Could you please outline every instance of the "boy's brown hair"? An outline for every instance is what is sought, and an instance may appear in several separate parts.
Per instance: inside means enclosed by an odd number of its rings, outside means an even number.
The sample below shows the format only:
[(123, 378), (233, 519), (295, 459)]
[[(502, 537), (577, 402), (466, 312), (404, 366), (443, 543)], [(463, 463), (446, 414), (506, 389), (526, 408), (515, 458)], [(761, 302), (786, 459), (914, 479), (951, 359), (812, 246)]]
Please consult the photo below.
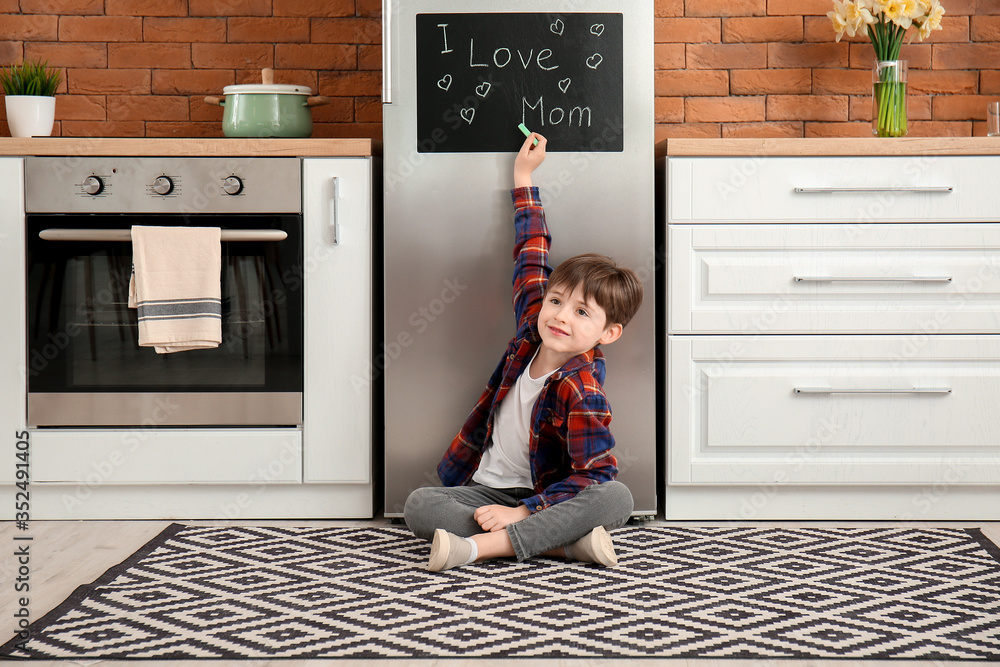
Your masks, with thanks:
[(628, 268), (620, 267), (609, 257), (594, 253), (588, 253), (569, 258), (560, 264), (550, 275), (547, 290), (558, 288), (573, 291), (578, 285), (582, 285), (585, 300), (593, 299), (606, 313), (606, 326), (614, 324), (627, 325), (641, 305), (643, 294), (643, 287), (634, 271)]

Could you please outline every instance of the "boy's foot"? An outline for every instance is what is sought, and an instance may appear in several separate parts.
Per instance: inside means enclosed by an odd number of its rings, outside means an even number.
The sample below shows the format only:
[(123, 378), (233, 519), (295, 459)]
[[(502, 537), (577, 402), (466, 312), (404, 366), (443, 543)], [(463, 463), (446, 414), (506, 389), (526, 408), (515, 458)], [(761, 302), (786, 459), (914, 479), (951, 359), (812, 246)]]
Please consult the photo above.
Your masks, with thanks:
[(474, 541), (452, 534), (442, 529), (436, 529), (433, 537), (428, 565), (428, 570), (434, 572), (446, 570), (458, 566), (470, 563), (476, 559), (473, 553)]
[(603, 526), (598, 526), (587, 535), (565, 548), (567, 556), (574, 560), (597, 563), (606, 567), (617, 564), (617, 558), (611, 538)]

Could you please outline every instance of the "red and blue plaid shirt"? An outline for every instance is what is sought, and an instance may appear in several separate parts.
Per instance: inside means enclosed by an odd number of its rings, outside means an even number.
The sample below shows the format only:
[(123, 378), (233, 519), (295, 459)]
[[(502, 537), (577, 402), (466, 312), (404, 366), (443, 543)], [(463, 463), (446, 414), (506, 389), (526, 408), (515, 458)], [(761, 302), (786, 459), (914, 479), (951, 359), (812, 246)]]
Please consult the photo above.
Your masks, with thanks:
[[(605, 374), (604, 355), (596, 348), (570, 360), (547, 379), (532, 411), (529, 459), (535, 495), (521, 501), (532, 512), (572, 498), (586, 486), (614, 479), (617, 474), (617, 461), (611, 453), (615, 441), (609, 429), (611, 410), (602, 386)], [(551, 270), (547, 259), (551, 241), (536, 186), (512, 190), (515, 212), (515, 228), (513, 302), (518, 328), (487, 386), (461, 431), (452, 442), (437, 469), (444, 486), (468, 485), (479, 465), (484, 448), (490, 445), (495, 414), (502, 400), (531, 361), (540, 343), (537, 321)]]

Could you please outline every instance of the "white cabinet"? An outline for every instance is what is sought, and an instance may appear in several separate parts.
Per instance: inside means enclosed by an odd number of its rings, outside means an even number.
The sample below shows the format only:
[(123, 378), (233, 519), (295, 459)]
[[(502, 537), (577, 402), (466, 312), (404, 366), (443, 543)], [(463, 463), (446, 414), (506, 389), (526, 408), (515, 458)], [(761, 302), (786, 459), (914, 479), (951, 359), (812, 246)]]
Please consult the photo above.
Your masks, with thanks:
[(963, 484), (996, 484), (1000, 479), (1000, 412), (1000, 354), (1000, 336), (854, 336), (798, 335), (792, 336), (670, 336), (668, 365), (673, 393), (668, 470), (670, 484), (872, 484), (910, 482), (934, 484), (945, 469), (958, 470)]
[[(19, 187), (23, 179), (23, 159), (18, 157), (0, 157), (0, 183), (7, 184), (0, 188), (0, 277), (3, 287), (0, 291), (0, 311), (4, 314), (0, 319), (0, 425), (4, 426), (0, 434), (0, 483), (5, 485), (15, 481), (18, 434), (26, 427), (26, 326), (24, 302), (26, 291), (25, 276), (23, 188)], [(1, 511), (11, 511), (14, 504), (13, 495), (0, 494), (0, 498), (5, 504)]]
[(989, 182), (1000, 169), (1000, 156), (795, 157), (791, 149), (782, 156), (672, 157), (666, 158), (667, 325), (666, 394), (666, 513), (668, 518), (997, 519), (1000, 506), (982, 499), (1000, 490), (1000, 227), (1000, 194)]
[(745, 224), (741, 225), (671, 225), (668, 232), (670, 249), (669, 280), (671, 287), (669, 326), (671, 333), (799, 333), (818, 332), (873, 333), (916, 332), (994, 333), (1000, 328), (1000, 224), (879, 224), (860, 229), (845, 224)]
[(1000, 192), (995, 186), (996, 158), (987, 156), (943, 156), (915, 155), (874, 157), (779, 157), (767, 156), (670, 158), (668, 165), (671, 192), (668, 211), (669, 221), (674, 223), (759, 222), (847, 222), (859, 226), (882, 222), (957, 221), (993, 221), (1000, 202)]
[(372, 365), (372, 167), (370, 159), (318, 158), (303, 160), (305, 239), (305, 359), (303, 431), (304, 447), (304, 481), (311, 483), (332, 482), (372, 483), (372, 401), (375, 370)]

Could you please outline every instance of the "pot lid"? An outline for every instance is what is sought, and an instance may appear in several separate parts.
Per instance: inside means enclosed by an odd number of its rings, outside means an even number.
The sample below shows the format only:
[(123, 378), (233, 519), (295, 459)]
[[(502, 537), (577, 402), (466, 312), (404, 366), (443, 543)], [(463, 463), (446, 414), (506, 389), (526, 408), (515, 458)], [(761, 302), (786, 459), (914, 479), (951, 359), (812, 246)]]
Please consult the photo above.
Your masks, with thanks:
[(312, 92), (311, 88), (297, 85), (279, 84), (241, 84), (225, 86), (223, 90), (223, 95), (240, 94), (287, 94), (311, 96)]

